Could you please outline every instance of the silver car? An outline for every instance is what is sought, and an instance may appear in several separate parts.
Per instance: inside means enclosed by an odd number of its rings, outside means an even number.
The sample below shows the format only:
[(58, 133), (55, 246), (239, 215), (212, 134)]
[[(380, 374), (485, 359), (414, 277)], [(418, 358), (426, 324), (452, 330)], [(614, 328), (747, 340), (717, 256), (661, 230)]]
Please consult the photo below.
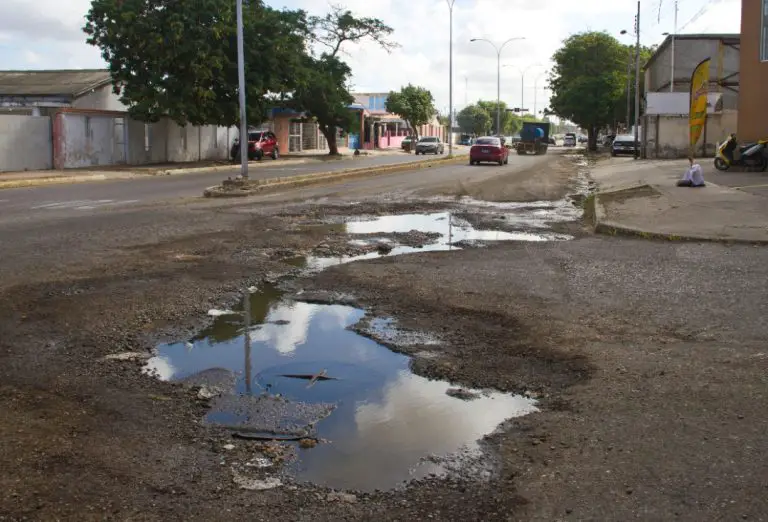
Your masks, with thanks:
[(444, 154), (444, 144), (441, 142), (439, 137), (421, 137), (417, 143), (415, 149), (416, 154)]

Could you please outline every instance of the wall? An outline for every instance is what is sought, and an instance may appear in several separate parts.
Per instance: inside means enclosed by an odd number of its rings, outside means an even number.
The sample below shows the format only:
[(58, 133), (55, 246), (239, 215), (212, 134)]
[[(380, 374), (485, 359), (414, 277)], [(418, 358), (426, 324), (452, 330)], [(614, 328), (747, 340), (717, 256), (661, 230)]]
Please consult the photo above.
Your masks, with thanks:
[[(122, 163), (125, 157), (124, 148), (127, 138), (120, 122), (126, 118), (94, 113), (87, 114), (67, 113), (57, 113), (55, 131), (59, 137), (56, 151), (55, 164), (56, 168), (78, 168)], [(123, 136), (115, 132), (119, 129)]]
[(765, 94), (768, 83), (768, 62), (760, 61), (761, 25), (762, 21), (761, 10), (761, 0), (742, 0), (741, 32), (742, 36), (741, 55), (741, 71), (738, 138), (741, 142), (754, 141), (761, 138), (768, 137), (768, 107)]
[(89, 93), (75, 99), (72, 104), (72, 108), (81, 109), (113, 111), (126, 111), (127, 107), (119, 100), (119, 96), (112, 91), (112, 84), (101, 87)]
[[(689, 120), (687, 115), (674, 116), (662, 115), (660, 116), (646, 116), (643, 126), (645, 130), (644, 139), (644, 149), (647, 158), (671, 159), (687, 157), (689, 152)], [(708, 116), (706, 130), (706, 157), (713, 157), (718, 144), (725, 140), (737, 125), (738, 113), (734, 111), (726, 111)], [(704, 156), (704, 134), (695, 149), (697, 157)]]
[(43, 170), (52, 168), (52, 160), (51, 121), (49, 117), (36, 117), (20, 115), (10, 115), (0, 114), (0, 172), (8, 171)]
[[(675, 92), (688, 92), (690, 88), (690, 78), (696, 66), (707, 57), (711, 57), (710, 74), (712, 92), (721, 91), (723, 95), (723, 109), (737, 110), (739, 93), (727, 88), (718, 86), (717, 79), (737, 73), (726, 81), (740, 81), (740, 71), (744, 70), (740, 63), (740, 51), (728, 45), (722, 45), (722, 69), (720, 69), (720, 39), (682, 39), (678, 38), (675, 43)], [(671, 72), (671, 46), (666, 44), (660, 51), (645, 73), (645, 85), (647, 92), (668, 91)]]

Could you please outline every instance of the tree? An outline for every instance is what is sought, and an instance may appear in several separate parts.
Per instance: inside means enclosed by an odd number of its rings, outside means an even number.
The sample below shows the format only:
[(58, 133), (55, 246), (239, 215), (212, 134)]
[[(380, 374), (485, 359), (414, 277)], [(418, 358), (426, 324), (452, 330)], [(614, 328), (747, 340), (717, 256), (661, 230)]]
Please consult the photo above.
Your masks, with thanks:
[[(635, 107), (634, 103), (635, 83), (635, 57), (636, 49), (634, 45), (624, 46), (625, 59), (623, 79), (623, 89), (621, 98), (622, 102), (617, 105), (614, 115), (614, 120), (618, 122), (625, 122), (629, 128), (635, 120)], [(640, 75), (640, 95), (642, 100), (645, 94), (645, 71), (642, 66), (650, 59), (658, 46), (654, 45), (649, 47), (645, 46), (641, 46), (640, 51), (640, 62), (641, 66)], [(627, 117), (626, 112), (627, 86), (626, 65), (630, 61), (629, 77), (630, 120), (626, 122)]]
[(391, 113), (399, 115), (408, 123), (414, 134), (418, 137), (418, 127), (429, 123), (437, 112), (434, 106), (434, 98), (429, 90), (409, 84), (403, 88), (398, 92), (393, 91), (389, 93), (386, 104), (386, 110)]
[(469, 134), (480, 135), (485, 135), (491, 127), (492, 121), (490, 116), (484, 108), (478, 105), (469, 105), (460, 111), (457, 116), (457, 122), (462, 132)]
[(338, 5), (332, 5), (330, 13), (323, 17), (311, 17), (310, 22), (313, 40), (327, 47), (331, 56), (336, 57), (345, 42), (359, 43), (368, 39), (372, 40), (389, 53), (400, 45), (387, 39), (395, 31), (377, 18), (356, 18), (352, 12)]
[(354, 101), (347, 89), (348, 79), (351, 71), (347, 64), (335, 57), (324, 53), (319, 59), (307, 55), (300, 84), (292, 94), (292, 99), (289, 104), (295, 109), (305, 111), (307, 115), (317, 120), (319, 129), (327, 141), (330, 155), (338, 155), (337, 128), (349, 132), (357, 120), (354, 113), (347, 107)]
[[(162, 116), (168, 116), (180, 125), (233, 125), (239, 121), (235, 2), (227, 0), (210, 0), (203, 2), (196, 0), (155, 1), (137, 0), (93, 0), (84, 28), (88, 43), (100, 48), (114, 81), (114, 90), (128, 107), (131, 116), (142, 121), (156, 121)], [(292, 90), (304, 57), (307, 32), (307, 19), (302, 11), (280, 11), (267, 7), (259, 0), (251, 0), (244, 10), (245, 68), (249, 122), (258, 123), (265, 119), (272, 97)]]
[(349, 105), (354, 101), (347, 87), (351, 70), (338, 56), (346, 42), (359, 43), (367, 39), (371, 39), (388, 51), (398, 46), (387, 38), (394, 30), (377, 18), (356, 18), (350, 11), (338, 6), (332, 6), (332, 11), (323, 17), (313, 17), (308, 20), (308, 25), (310, 38), (328, 48), (330, 52), (324, 52), (317, 58), (310, 56), (304, 58), (302, 71), (299, 75), (299, 85), (292, 94), (290, 104), (294, 109), (299, 110), (316, 119), (320, 130), (326, 139), (330, 155), (338, 155), (337, 136), (337, 128), (350, 131), (354, 121), (354, 113), (349, 110)]
[(549, 81), (552, 92), (549, 108), (560, 117), (574, 122), (587, 130), (589, 150), (597, 150), (597, 130), (613, 122), (617, 104), (620, 103), (626, 77), (626, 49), (614, 38), (607, 33), (597, 32), (587, 32), (574, 35), (565, 40), (563, 45), (553, 56), (554, 65)]

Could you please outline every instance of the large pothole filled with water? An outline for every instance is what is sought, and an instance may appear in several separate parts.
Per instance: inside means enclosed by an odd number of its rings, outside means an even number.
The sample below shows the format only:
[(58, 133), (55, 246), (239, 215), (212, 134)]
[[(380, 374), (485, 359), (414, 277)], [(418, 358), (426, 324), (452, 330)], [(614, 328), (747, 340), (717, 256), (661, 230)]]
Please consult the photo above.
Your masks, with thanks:
[[(250, 291), (237, 310), (212, 310), (213, 324), (191, 340), (157, 346), (157, 355), (149, 360), (144, 370), (160, 379), (180, 382), (196, 388), (201, 399), (211, 401), (204, 421), (227, 431), (248, 450), (229, 462), (236, 482), (249, 489), (265, 489), (278, 486), (288, 479), (339, 489), (367, 491), (392, 489), (414, 479), (457, 472), (465, 478), (487, 476), (494, 464), (481, 441), (506, 420), (537, 411), (533, 398), (490, 390), (473, 390), (416, 375), (411, 369), (411, 359), (384, 346), (409, 346), (409, 352), (429, 357), (439, 356), (440, 339), (425, 332), (401, 332), (393, 319), (364, 317), (366, 312), (354, 306), (303, 302), (301, 292), (290, 297), (272, 283)], [(554, 202), (494, 203), (464, 200), (449, 210), (422, 213), (331, 219), (316, 224), (333, 226), (334, 243), (322, 243), (310, 255), (281, 255), (282, 260), (302, 270), (317, 271), (339, 264), (387, 256), (480, 247), (503, 241), (563, 241), (573, 237), (553, 230), (550, 224), (576, 221), (582, 212), (576, 201), (569, 199)]]
[[(238, 438), (261, 441), (272, 440), (294, 445), (295, 460), (262, 464), (261, 480), (289, 477), (333, 488), (369, 491), (391, 489), (409, 480), (455, 471), (465, 459), (476, 467), (480, 453), (480, 440), (505, 420), (536, 411), (535, 401), (526, 397), (486, 390), (469, 390), (416, 375), (409, 369), (411, 359), (349, 329), (365, 316), (362, 310), (349, 306), (312, 304), (285, 299), (278, 289), (269, 287), (249, 295), (250, 321), (246, 321), (242, 310), (218, 315), (212, 326), (190, 341), (159, 345), (156, 356), (148, 361), (146, 371), (164, 380), (183, 381), (199, 388), (201, 396), (212, 400), (206, 422), (227, 428)], [(391, 321), (373, 322), (380, 335), (396, 329)], [(416, 341), (431, 346), (438, 341), (424, 334)]]

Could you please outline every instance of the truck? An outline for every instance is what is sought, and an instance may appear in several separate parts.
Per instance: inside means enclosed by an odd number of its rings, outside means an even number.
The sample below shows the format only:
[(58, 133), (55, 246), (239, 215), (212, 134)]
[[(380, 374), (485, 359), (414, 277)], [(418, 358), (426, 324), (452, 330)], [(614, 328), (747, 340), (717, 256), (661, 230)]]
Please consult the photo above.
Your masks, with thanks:
[(550, 123), (546, 122), (524, 122), (520, 134), (520, 140), (516, 145), (516, 150), (519, 155), (524, 155), (531, 153), (536, 155), (545, 154), (547, 151), (549, 143)]

